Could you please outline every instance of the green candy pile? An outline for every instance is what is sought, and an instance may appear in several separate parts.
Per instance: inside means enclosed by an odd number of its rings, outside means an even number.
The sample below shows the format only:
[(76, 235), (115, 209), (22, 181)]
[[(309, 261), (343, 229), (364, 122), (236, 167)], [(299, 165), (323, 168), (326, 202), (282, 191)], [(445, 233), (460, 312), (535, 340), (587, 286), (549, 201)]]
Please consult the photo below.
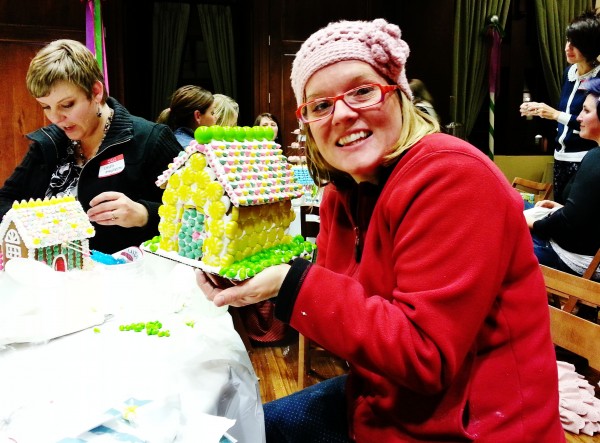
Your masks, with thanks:
[(156, 335), (159, 337), (170, 337), (170, 330), (161, 330), (163, 324), (159, 321), (152, 321), (150, 322), (133, 323), (126, 325), (120, 325), (119, 328), (120, 331), (129, 331), (140, 332), (146, 329), (146, 334), (150, 336), (152, 335)]

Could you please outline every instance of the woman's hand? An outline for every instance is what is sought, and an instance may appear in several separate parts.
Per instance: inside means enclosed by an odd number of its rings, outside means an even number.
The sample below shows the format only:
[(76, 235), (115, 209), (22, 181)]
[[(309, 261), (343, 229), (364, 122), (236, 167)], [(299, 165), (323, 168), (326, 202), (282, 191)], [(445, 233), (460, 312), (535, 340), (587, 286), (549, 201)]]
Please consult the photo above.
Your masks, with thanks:
[(521, 116), (535, 116), (547, 119), (558, 120), (560, 113), (555, 109), (544, 103), (538, 102), (525, 102), (521, 104), (520, 109)]
[(534, 205), (538, 207), (543, 207), (551, 209), (555, 208), (559, 208), (563, 206), (563, 205), (551, 200), (541, 200)]
[(536, 219), (527, 215), (525, 215), (525, 219), (528, 227), (530, 230), (533, 229), (533, 224), (536, 220)]
[(87, 211), (88, 218), (93, 222), (107, 226), (113, 225), (125, 227), (140, 227), (145, 226), (148, 220), (148, 213), (145, 206), (132, 200), (124, 194), (119, 192), (103, 192), (90, 201), (91, 208)]
[(237, 307), (245, 306), (275, 297), (278, 293), (291, 265), (282, 264), (267, 268), (253, 277), (243, 282), (233, 286), (225, 288), (211, 275), (199, 270), (196, 273), (197, 284), (208, 299), (212, 301), (217, 306), (231, 305)]

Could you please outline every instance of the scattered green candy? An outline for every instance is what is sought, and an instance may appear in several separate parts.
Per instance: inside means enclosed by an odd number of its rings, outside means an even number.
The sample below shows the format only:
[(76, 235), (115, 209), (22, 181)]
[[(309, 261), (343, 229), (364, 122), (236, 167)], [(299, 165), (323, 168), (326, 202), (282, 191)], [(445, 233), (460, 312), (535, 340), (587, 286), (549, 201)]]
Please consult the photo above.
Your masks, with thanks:
[(96, 327), (94, 327), (93, 330), (94, 333), (99, 333), (101, 332), (100, 328)]
[(161, 321), (154, 321), (152, 322), (147, 322), (133, 323), (126, 325), (120, 325), (119, 328), (120, 331), (131, 331), (140, 332), (146, 330), (147, 335), (158, 335), (162, 332), (162, 336), (170, 337), (170, 331), (161, 331), (162, 325)]

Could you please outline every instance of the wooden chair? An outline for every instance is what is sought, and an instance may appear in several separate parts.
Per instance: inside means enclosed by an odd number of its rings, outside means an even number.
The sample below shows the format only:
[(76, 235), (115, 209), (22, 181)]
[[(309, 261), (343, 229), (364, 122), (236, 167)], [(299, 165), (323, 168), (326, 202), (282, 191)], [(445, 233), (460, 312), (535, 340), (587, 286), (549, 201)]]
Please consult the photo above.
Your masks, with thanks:
[(600, 248), (596, 253), (590, 264), (582, 276), (582, 278), (591, 280), (598, 267), (600, 264)]
[[(584, 304), (593, 307), (600, 306), (600, 283), (581, 277), (540, 265), (548, 294), (553, 300), (549, 307), (550, 311), (550, 321), (552, 340), (555, 345), (573, 354), (577, 358), (583, 358), (585, 367), (577, 370), (586, 377), (593, 387), (597, 382), (600, 369), (600, 354), (597, 349), (600, 338), (600, 324), (575, 316), (575, 308)], [(567, 443), (588, 443), (597, 442), (598, 438), (580, 434), (575, 434), (565, 431), (565, 436)], [(587, 270), (593, 275), (593, 262)], [(600, 262), (600, 251), (595, 255)], [(566, 360), (573, 360), (573, 356), (567, 356)], [(569, 362), (577, 366), (577, 360)], [(557, 352), (564, 353), (557, 348)]]
[(554, 344), (588, 360), (589, 366), (595, 370), (600, 370), (600, 352), (598, 352), (598, 343), (600, 343), (600, 325), (591, 321), (578, 317), (573, 313), (578, 305), (585, 304), (596, 307), (600, 305), (600, 283), (540, 265), (544, 278), (548, 294), (555, 297), (555, 300), (560, 300), (560, 306), (550, 304), (551, 333)]
[(535, 202), (542, 200), (548, 199), (552, 191), (553, 184), (549, 183), (543, 183), (537, 182), (519, 177), (515, 177), (512, 183), (512, 187), (520, 191), (535, 194)]

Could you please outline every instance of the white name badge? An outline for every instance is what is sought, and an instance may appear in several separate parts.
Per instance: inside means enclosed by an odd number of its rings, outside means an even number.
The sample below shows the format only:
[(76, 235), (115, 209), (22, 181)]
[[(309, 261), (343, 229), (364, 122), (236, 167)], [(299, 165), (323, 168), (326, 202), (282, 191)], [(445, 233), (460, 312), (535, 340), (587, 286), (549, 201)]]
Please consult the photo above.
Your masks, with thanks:
[(101, 178), (107, 177), (118, 174), (124, 170), (125, 166), (124, 160), (124, 156), (125, 155), (121, 154), (103, 161), (100, 164), (99, 172), (98, 177)]

